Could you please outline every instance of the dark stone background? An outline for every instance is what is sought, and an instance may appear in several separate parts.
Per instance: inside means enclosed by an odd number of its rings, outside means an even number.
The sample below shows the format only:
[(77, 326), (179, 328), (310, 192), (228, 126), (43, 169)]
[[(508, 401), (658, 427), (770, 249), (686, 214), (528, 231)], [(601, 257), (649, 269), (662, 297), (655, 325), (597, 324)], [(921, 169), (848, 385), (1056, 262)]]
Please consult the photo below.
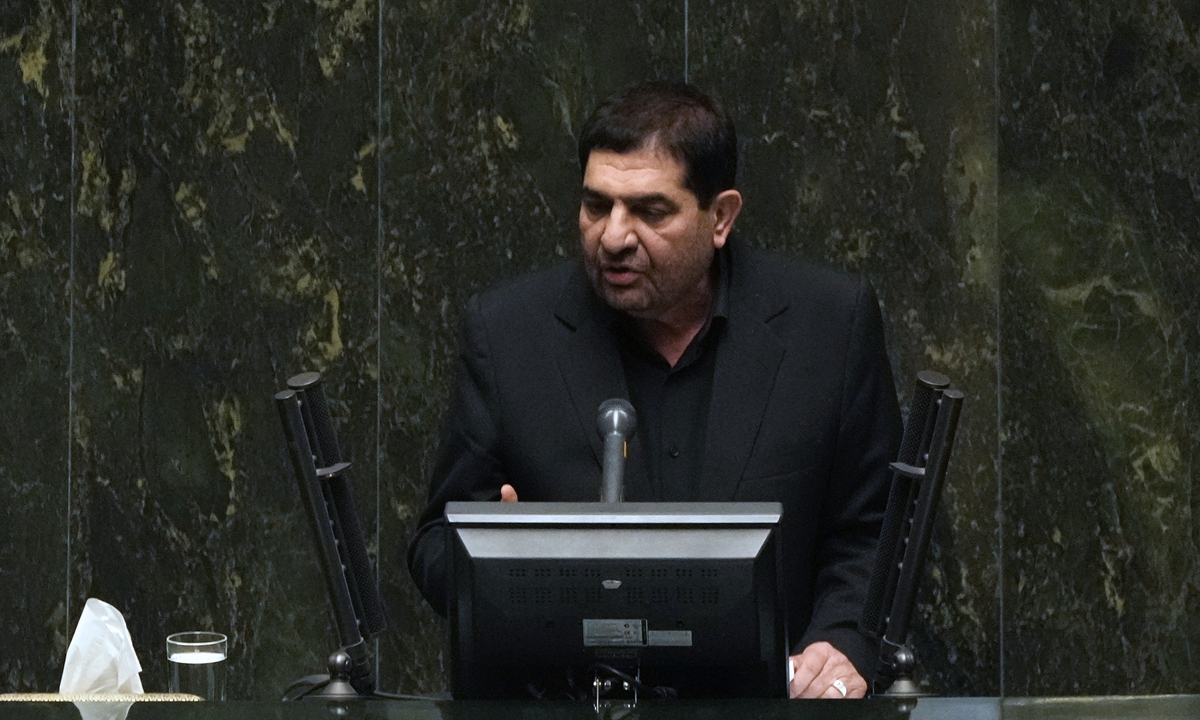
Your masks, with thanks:
[(1004, 493), (1006, 690), (1012, 694), (1097, 692), (1130, 693), (1197, 692), (1200, 682), (1191, 642), (1200, 639), (1200, 564), (1197, 560), (1200, 460), (1200, 163), (1200, 2), (1043, 3), (1023, 1), (1001, 4), (999, 88), (1000, 245), (1004, 254), (1000, 325), (1004, 346), (1001, 391)]
[(1200, 4), (1188, 1), (695, 0), (657, 3), (550, 0), (346, 0), (138, 3), (109, 0), (0, 0), (0, 396), (8, 402), (0, 418), (0, 691), (56, 690), (67, 643), (86, 597), (103, 598), (126, 613), (149, 690), (165, 688), (164, 635), (209, 627), (231, 635), (230, 697), (275, 698), (290, 680), (316, 670), (334, 643), (307, 526), (287, 466), (271, 395), (301, 369), (324, 371), (393, 623), (377, 649), (382, 688), (406, 693), (444, 690), (443, 625), (421, 602), (402, 567), (402, 547), (422, 503), (465, 299), (485, 286), (576, 252), (574, 130), (597, 99), (641, 77), (689, 78), (714, 91), (735, 113), (743, 147), (740, 241), (867, 275), (880, 292), (901, 399), (920, 368), (945, 371), (968, 395), (914, 632), (928, 687), (952, 695), (1199, 692), (1200, 580), (1193, 492), (1200, 441), (1200, 291)]

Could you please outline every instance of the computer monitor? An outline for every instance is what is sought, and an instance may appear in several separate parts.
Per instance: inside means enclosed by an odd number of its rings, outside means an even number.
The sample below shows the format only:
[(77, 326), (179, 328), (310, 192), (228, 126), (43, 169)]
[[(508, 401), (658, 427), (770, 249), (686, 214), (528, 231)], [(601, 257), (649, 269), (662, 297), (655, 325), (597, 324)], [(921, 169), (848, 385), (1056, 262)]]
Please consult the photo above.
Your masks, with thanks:
[(450, 602), (452, 692), (456, 698), (587, 696), (591, 691), (597, 666), (639, 676), (642, 686), (669, 689), (680, 697), (786, 697), (788, 648), (785, 605), (781, 589), (780, 503), (545, 503), (453, 502), (446, 505), (448, 556), (452, 564)]

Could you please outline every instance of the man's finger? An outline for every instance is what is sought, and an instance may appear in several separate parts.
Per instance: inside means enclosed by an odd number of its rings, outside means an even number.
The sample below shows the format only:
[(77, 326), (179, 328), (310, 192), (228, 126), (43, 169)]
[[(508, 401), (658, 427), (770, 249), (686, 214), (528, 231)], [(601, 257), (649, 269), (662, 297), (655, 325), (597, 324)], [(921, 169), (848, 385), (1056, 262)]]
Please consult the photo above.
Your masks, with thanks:
[(840, 699), (854, 697), (861, 697), (865, 694), (866, 684), (853, 665), (846, 657), (839, 652), (828, 656), (822, 670), (810, 685), (811, 694), (806, 696)]
[[(855, 672), (853, 678), (835, 678), (836, 681), (840, 681), (846, 690), (845, 696), (842, 695), (841, 690), (837, 687), (836, 682), (831, 682), (829, 686), (819, 697), (829, 699), (856, 699), (865, 697), (867, 687), (865, 681)], [(813, 683), (814, 689), (820, 685), (820, 680)]]
[(842, 699), (843, 697), (840, 690), (833, 685), (830, 685), (820, 697), (826, 699)]
[(824, 688), (817, 690), (811, 687), (813, 681), (821, 672), (824, 666), (824, 657), (810, 652), (807, 652), (791, 657), (794, 669), (794, 676), (789, 688), (789, 697), (794, 698), (806, 697), (811, 698), (819, 697)]
[[(821, 673), (812, 679), (807, 686), (801, 689), (794, 697), (805, 699), (812, 699), (826, 697), (826, 692), (831, 686), (829, 682), (824, 681), (823, 675), (826, 673)], [(840, 698), (840, 692), (836, 696)]]
[(865, 697), (869, 688), (867, 681), (855, 671), (854, 676), (845, 681), (845, 683), (848, 689), (847, 698), (856, 699)]
[(857, 698), (864, 697), (867, 689), (866, 681), (860, 676), (854, 666), (845, 655), (827, 642), (816, 642), (809, 646), (800, 654), (791, 658), (796, 673), (789, 687), (789, 696), (793, 698)]
[(518, 498), (515, 488), (510, 484), (504, 484), (501, 489), (501, 502), (517, 502)]

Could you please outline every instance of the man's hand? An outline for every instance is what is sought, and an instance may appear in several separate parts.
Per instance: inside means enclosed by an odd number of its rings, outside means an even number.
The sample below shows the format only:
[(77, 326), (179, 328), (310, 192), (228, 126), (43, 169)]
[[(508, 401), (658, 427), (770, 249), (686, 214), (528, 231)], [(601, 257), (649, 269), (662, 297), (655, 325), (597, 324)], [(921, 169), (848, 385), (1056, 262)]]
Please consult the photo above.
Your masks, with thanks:
[(514, 487), (510, 484), (504, 484), (501, 489), (501, 502), (517, 502), (518, 498)]
[(864, 697), (867, 690), (867, 683), (846, 656), (827, 642), (817, 642), (810, 645), (800, 654), (790, 658), (795, 673), (789, 687), (789, 698), (822, 698), (835, 699)]

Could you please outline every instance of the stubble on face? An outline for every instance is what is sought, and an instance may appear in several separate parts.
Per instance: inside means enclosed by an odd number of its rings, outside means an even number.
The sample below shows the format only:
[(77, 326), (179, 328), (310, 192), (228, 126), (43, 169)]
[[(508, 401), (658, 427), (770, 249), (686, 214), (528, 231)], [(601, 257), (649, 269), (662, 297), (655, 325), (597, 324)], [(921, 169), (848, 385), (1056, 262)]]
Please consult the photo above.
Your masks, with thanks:
[(699, 209), (695, 196), (682, 186), (683, 167), (676, 159), (650, 148), (622, 154), (595, 150), (588, 162), (580, 220), (585, 271), (597, 295), (608, 305), (638, 319), (661, 320), (680, 314), (687, 316), (707, 312), (712, 294), (711, 270), (715, 251), (711, 222), (707, 212)]
[(640, 252), (635, 248), (615, 256), (598, 253), (585, 255), (585, 265), (589, 279), (597, 295), (611, 307), (639, 319), (659, 319), (674, 309), (691, 304), (707, 304), (714, 253), (711, 246), (705, 247), (698, 243), (682, 243), (677, 252), (668, 259), (657, 262), (644, 251)]

